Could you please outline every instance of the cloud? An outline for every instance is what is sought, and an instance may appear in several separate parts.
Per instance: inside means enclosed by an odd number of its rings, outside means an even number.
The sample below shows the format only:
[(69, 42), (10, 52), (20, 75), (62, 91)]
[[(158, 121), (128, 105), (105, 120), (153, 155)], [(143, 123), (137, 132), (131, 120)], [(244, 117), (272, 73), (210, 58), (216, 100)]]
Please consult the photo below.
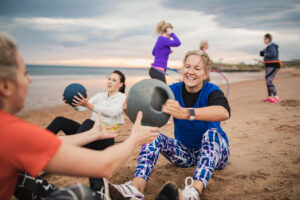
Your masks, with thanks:
[[(270, 29), (276, 43), (280, 45), (280, 57), (285, 60), (299, 57), (300, 51), (299, 26), (297, 25), (299, 17), (299, 4), (288, 1), (284, 4), (280, 1), (274, 1), (267, 7), (265, 2), (260, 1), (237, 3), (233, 0), (209, 1), (180, 1), (176, 0), (168, 1), (162, 0), (96, 1), (71, 1), (67, 0), (41, 1), (35, 0), (19, 1), (13, 0), (9, 1), (5, 0), (0, 2), (0, 25), (3, 30), (13, 35), (16, 39), (27, 63), (41, 62), (50, 63), (68, 61), (68, 63), (80, 63), (81, 66), (85, 60), (90, 65), (96, 64), (101, 66), (101, 60), (106, 63), (134, 63), (133, 60), (142, 60), (148, 62), (134, 62), (140, 64), (144, 63), (144, 67), (149, 66), (153, 59), (151, 52), (156, 40), (155, 26), (161, 19), (172, 23), (175, 32), (182, 42), (182, 46), (172, 49), (174, 50), (170, 57), (171, 62), (179, 63), (187, 51), (198, 48), (201, 40), (205, 39), (209, 41), (210, 45), (209, 53), (215, 61), (222, 60), (226, 62), (251, 62), (255, 59), (261, 59), (257, 52), (265, 47), (262, 40), (263, 35)], [(72, 14), (67, 10), (72, 10)]]
[(261, 29), (266, 29), (275, 30), (289, 28), (299, 28), (300, 22), (300, 2), (296, 2), (293, 0), (288, 0), (284, 1), (278, 0), (268, 0), (264, 1), (258, 0), (247, 1), (227, 0), (213, 0), (207, 1), (191, 0), (187, 1), (175, 0), (167, 0), (162, 3), (167, 8), (172, 8), (178, 10), (192, 10), (204, 13), (208, 15), (216, 15), (216, 21), (223, 26), (234, 28)]
[(0, 16), (5, 17), (40, 17), (63, 18), (76, 18), (97, 16), (103, 14), (107, 13), (114, 9), (117, 2), (117, 0), (112, 0), (108, 1), (102, 0), (83, 0), (85, 1), (77, 0), (53, 0), (49, 1), (39, 0), (21, 0), (23, 1), (15, 0), (0, 0)]

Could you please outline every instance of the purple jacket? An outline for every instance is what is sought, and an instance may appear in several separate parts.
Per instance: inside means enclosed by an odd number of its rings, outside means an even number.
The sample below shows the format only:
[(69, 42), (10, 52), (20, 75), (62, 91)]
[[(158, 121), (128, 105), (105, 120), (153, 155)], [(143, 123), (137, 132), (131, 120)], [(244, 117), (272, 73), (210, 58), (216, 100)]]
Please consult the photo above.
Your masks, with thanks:
[(181, 43), (174, 33), (171, 33), (170, 35), (173, 39), (173, 40), (166, 37), (160, 36), (159, 36), (155, 45), (152, 52), (153, 56), (155, 56), (154, 63), (151, 65), (155, 66), (162, 67), (165, 69), (167, 68), (167, 64), (169, 56), (170, 52), (171, 54), (171, 48), (169, 47), (176, 47), (181, 45)]

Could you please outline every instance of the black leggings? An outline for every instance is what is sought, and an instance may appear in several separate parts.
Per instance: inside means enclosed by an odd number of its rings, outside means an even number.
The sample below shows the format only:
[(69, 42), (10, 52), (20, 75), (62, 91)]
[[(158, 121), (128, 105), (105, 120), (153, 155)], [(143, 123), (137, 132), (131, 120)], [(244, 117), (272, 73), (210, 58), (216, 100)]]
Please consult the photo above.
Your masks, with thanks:
[(149, 69), (149, 74), (152, 79), (157, 79), (163, 81), (165, 83), (166, 83), (166, 79), (164, 73), (161, 72), (152, 67)]
[[(95, 122), (89, 119), (85, 120), (81, 125), (77, 122), (67, 118), (63, 117), (56, 117), (48, 126), (46, 129), (56, 134), (61, 130), (62, 131), (67, 135), (71, 135), (83, 132), (90, 130), (93, 126)], [(102, 150), (114, 144), (114, 140), (115, 139), (111, 138), (110, 139), (100, 140), (92, 142), (88, 144), (84, 145), (84, 147), (95, 150)]]
[[(57, 117), (48, 125), (47, 129), (55, 134), (56, 134), (61, 130), (67, 135), (71, 135), (83, 132), (90, 130), (93, 126), (95, 122), (89, 119), (85, 120), (81, 125), (77, 122), (67, 118), (63, 117)], [(114, 144), (114, 138), (111, 138), (103, 140), (98, 140), (85, 145), (84, 146), (84, 147), (95, 150), (102, 150)], [(102, 183), (101, 179), (97, 178), (89, 177), (90, 186), (93, 190), (97, 191), (99, 186), (99, 182)]]

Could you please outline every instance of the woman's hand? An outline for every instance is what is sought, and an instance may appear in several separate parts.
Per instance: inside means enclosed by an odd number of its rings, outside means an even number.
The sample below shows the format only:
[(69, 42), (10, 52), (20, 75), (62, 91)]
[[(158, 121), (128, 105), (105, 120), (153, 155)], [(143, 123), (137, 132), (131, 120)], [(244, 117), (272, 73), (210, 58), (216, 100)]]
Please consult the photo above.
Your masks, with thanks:
[(94, 140), (101, 140), (110, 138), (114, 138), (120, 135), (120, 134), (119, 130), (108, 130), (112, 128), (113, 127), (105, 127), (101, 122), (101, 114), (102, 113), (98, 112), (97, 118), (93, 127), (91, 130), (91, 133), (95, 135), (96, 139)]
[(187, 108), (182, 108), (178, 102), (177, 101), (168, 99), (164, 105), (162, 107), (162, 111), (174, 117), (174, 118), (181, 119), (188, 119), (189, 117), (189, 113)]
[(89, 100), (87, 93), (86, 95), (87, 97), (85, 98), (79, 91), (78, 93), (79, 97), (75, 96), (74, 97), (72, 105), (75, 106), (79, 106), (88, 107), (89, 105), (88, 99)]
[(135, 122), (132, 128), (130, 137), (133, 139), (134, 139), (135, 144), (140, 145), (144, 144), (149, 143), (156, 139), (159, 134), (159, 132), (157, 132), (158, 128), (158, 127), (143, 126), (141, 123), (142, 117), (143, 115), (141, 111), (139, 111)]

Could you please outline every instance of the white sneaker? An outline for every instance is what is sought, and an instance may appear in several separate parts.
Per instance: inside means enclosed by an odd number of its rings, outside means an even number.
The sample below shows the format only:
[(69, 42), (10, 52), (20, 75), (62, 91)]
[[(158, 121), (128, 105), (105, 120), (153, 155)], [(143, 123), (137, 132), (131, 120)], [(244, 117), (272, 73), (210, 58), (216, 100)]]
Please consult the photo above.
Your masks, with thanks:
[[(181, 189), (181, 200), (200, 200), (200, 195), (197, 189), (196, 188), (192, 186), (194, 181), (192, 177), (187, 177), (185, 180), (185, 187), (182, 191)], [(191, 183), (189, 185), (188, 182), (190, 179)]]
[(108, 182), (106, 178), (90, 178), (91, 189), (96, 192), (96, 199), (105, 200), (127, 200), (127, 198), (114, 186), (110, 183)]
[(124, 184), (117, 185), (113, 185), (126, 197), (135, 198), (139, 200), (144, 200), (144, 196), (136, 187), (132, 185), (132, 181), (129, 181)]

